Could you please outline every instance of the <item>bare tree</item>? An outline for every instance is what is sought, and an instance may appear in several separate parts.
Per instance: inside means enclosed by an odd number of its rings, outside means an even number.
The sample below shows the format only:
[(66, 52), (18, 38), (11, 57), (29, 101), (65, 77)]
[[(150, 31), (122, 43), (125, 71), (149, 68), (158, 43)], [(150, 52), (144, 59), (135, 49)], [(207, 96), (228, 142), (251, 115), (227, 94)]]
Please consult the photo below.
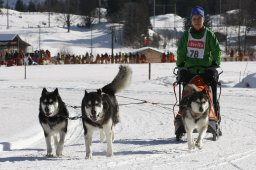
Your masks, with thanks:
[(63, 25), (63, 27), (67, 27), (67, 32), (70, 32), (71, 25), (78, 19), (78, 16), (70, 14), (66, 14), (62, 13), (64, 14), (59, 14), (55, 19), (55, 20)]
[(75, 14), (78, 6), (78, 1), (76, 0), (64, 0), (60, 5), (64, 6), (66, 8), (62, 8), (60, 12), (63, 14), (61, 14), (55, 19), (59, 22), (63, 23), (63, 26), (67, 26), (67, 30), (68, 34), (70, 32), (70, 28), (72, 24), (78, 17), (74, 15), (71, 14)]

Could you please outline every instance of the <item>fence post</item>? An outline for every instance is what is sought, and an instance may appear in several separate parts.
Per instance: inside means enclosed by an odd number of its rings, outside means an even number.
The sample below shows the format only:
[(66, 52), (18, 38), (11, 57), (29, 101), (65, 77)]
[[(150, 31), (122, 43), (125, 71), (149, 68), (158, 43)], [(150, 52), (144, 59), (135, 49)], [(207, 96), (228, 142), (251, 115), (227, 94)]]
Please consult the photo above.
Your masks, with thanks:
[(149, 81), (151, 78), (151, 63), (149, 63)]
[(26, 64), (25, 55), (23, 59), (24, 69), (24, 78), (26, 81)]

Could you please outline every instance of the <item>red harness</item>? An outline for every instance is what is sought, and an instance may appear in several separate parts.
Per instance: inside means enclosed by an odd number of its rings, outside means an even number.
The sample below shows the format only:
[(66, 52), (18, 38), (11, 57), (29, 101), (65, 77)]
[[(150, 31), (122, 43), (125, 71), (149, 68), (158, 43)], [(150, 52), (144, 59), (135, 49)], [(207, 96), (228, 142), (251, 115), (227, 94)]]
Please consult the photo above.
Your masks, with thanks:
[[(201, 76), (197, 75), (195, 76), (190, 80), (189, 84), (195, 84), (193, 85), (197, 86), (198, 90), (201, 91), (205, 90), (209, 99), (210, 103), (210, 110), (209, 119), (211, 119), (217, 121), (218, 121), (217, 115), (216, 115), (213, 104), (211, 88), (208, 87), (204, 82)], [(184, 91), (182, 93), (182, 97), (189, 95), (190, 94), (186, 94), (188, 93)], [(177, 84), (173, 84), (174, 86), (174, 91), (176, 99), (177, 100), (176, 92), (175, 89), (175, 85)], [(176, 117), (181, 117), (181, 113), (178, 112), (176, 115)]]

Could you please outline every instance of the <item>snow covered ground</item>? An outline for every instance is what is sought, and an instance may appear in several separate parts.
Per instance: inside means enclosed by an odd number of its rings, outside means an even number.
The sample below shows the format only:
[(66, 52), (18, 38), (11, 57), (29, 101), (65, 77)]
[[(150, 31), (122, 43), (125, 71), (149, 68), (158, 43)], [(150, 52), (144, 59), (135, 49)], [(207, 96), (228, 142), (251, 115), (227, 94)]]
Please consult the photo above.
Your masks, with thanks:
[[(63, 170), (76, 169), (146, 169), (222, 169), (255, 169), (256, 165), (256, 107), (255, 103), (256, 93), (255, 88), (244, 88), (246, 83), (237, 85), (243, 78), (248, 79), (255, 84), (256, 78), (250, 74), (256, 73), (256, 62), (226, 62), (221, 65), (224, 72), (220, 79), (223, 85), (220, 102), (221, 108), (223, 136), (216, 141), (211, 141), (212, 135), (207, 134), (202, 151), (197, 149), (191, 152), (187, 150), (186, 137), (183, 142), (176, 142), (174, 132), (172, 106), (175, 102), (172, 84), (176, 78), (172, 73), (175, 64), (152, 64), (152, 71), (151, 80), (148, 80), (148, 64), (132, 65), (133, 73), (133, 83), (117, 97), (120, 104), (121, 122), (114, 128), (115, 140), (113, 144), (114, 156), (109, 158), (105, 156), (106, 143), (100, 143), (98, 132), (93, 136), (93, 160), (85, 160), (85, 149), (82, 124), (81, 120), (70, 120), (63, 153), (64, 157), (46, 158), (46, 146), (42, 129), (38, 122), (39, 100), (43, 87), (52, 90), (57, 87), (62, 98), (68, 105), (80, 106), (85, 89), (91, 91), (101, 87), (110, 82), (118, 71), (118, 65), (57, 65), (31, 66), (27, 67), (27, 80), (24, 79), (24, 66), (0, 67), (0, 145), (0, 170), (29, 169), (59, 169)], [(75, 109), (68, 107), (71, 116), (80, 115), (80, 109)], [(153, 105), (149, 103), (141, 104), (139, 100), (133, 100), (129, 98), (144, 100), (163, 104)]]

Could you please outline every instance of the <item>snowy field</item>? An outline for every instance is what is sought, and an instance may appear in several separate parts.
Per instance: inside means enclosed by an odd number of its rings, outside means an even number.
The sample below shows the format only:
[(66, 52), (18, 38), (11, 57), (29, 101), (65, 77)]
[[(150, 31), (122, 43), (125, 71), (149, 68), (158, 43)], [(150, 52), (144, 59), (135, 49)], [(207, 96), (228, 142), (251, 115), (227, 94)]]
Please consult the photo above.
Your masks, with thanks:
[[(237, 85), (244, 78), (255, 84), (256, 80), (256, 62), (227, 62), (222, 64), (223, 73), (220, 78), (223, 85), (220, 102), (222, 119), (221, 126), (224, 135), (216, 141), (211, 141), (212, 135), (208, 133), (204, 141), (204, 149), (188, 152), (185, 136), (184, 142), (176, 142), (174, 132), (172, 106), (175, 102), (172, 84), (175, 78), (172, 72), (175, 64), (152, 64), (152, 71), (151, 80), (148, 80), (148, 64), (132, 65), (133, 73), (133, 83), (117, 97), (120, 105), (121, 121), (115, 128), (115, 140), (113, 144), (114, 156), (109, 158), (105, 156), (106, 143), (99, 143), (99, 133), (94, 134), (92, 147), (94, 159), (85, 161), (85, 149), (82, 122), (78, 120), (70, 120), (62, 157), (46, 158), (46, 146), (42, 129), (38, 121), (39, 105), (39, 100), (43, 86), (52, 91), (57, 87), (62, 98), (67, 105), (80, 106), (85, 89), (91, 91), (101, 87), (113, 80), (118, 70), (118, 65), (59, 65), (31, 66), (27, 67), (27, 80), (24, 79), (24, 66), (0, 67), (0, 112), (1, 116), (0, 123), (0, 170), (40, 169), (45, 170), (52, 169), (56, 170), (85, 169), (131, 169), (135, 170), (164, 169), (219, 169), (223, 170), (240, 169), (256, 169), (256, 107), (255, 103), (256, 93), (255, 88), (243, 88), (249, 83), (241, 83)], [(68, 107), (71, 116), (81, 115), (81, 110)], [(137, 104), (144, 100), (162, 104), (154, 105), (149, 103)], [(132, 98), (141, 100), (134, 100)]]

